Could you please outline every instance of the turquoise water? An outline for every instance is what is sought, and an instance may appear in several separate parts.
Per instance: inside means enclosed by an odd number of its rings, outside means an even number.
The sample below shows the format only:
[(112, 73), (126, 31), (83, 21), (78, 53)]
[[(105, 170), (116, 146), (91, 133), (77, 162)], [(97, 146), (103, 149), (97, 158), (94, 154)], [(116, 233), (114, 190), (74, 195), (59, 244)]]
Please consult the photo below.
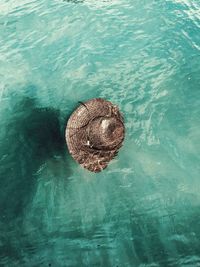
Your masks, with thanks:
[[(0, 266), (11, 267), (15, 266), (30, 267), (34, 266), (71, 267), (115, 267), (200, 266), (200, 89), (200, 2), (195, 0), (98, 0), (73, 1), (49, 0), (33, 1), (23, 0), (17, 1), (1, 0), (0, 5), (0, 198)], [(118, 156), (103, 173), (96, 174), (90, 173), (83, 169), (70, 157), (65, 146), (64, 131), (67, 119), (78, 103), (94, 97), (106, 98), (119, 106), (124, 115), (126, 128), (126, 139)]]

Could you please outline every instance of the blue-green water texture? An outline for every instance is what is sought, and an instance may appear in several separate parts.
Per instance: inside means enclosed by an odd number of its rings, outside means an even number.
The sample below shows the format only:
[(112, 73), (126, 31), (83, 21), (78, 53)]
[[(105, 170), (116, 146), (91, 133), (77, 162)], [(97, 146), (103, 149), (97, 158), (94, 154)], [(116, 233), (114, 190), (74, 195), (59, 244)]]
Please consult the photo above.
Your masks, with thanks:
[[(196, 0), (86, 0), (79, 1), (67, 0), (0, 0), (0, 267), (135, 267), (200, 266), (200, 2)], [(70, 156), (66, 146), (64, 133), (67, 120), (80, 101), (84, 101), (95, 97), (105, 98), (118, 105), (124, 116), (126, 131), (125, 142), (118, 155), (103, 172), (96, 174), (81, 168)]]

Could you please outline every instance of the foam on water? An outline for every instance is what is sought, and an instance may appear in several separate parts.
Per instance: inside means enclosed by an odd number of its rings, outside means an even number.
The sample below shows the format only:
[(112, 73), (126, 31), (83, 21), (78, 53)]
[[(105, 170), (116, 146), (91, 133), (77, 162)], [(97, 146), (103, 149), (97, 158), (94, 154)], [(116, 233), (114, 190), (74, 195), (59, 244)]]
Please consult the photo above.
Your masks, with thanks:
[[(199, 143), (200, 129), (200, 100), (199, 96), (200, 82), (200, 4), (194, 0), (143, 1), (119, 0), (95, 1), (91, 0), (73, 1), (50, 0), (34, 1), (21, 0), (17, 2), (2, 0), (0, 6), (0, 185), (0, 266), (101, 266), (105, 267), (128, 266), (200, 266), (200, 214), (199, 177), (200, 147)], [(98, 174), (89, 173), (78, 166), (68, 154), (64, 138), (64, 131), (67, 119), (79, 102), (95, 97), (103, 97), (118, 105), (124, 114), (126, 127), (126, 139), (117, 159), (113, 160), (106, 170)]]

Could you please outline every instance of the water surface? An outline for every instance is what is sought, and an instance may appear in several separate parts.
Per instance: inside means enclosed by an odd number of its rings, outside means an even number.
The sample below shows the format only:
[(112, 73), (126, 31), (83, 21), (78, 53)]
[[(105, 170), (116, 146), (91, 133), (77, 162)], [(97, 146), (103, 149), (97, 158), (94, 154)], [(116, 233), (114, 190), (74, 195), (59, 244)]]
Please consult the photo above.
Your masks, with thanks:
[[(100, 1), (23, 0), (17, 1), (1, 0), (0, 7), (0, 203), (0, 266), (15, 267), (49, 266), (64, 267), (94, 266), (111, 267), (200, 266), (200, 127), (200, 2), (193, 0), (157, 0), (114, 0)], [(78, 103), (94, 97), (106, 98), (119, 106), (125, 117), (126, 131), (125, 143), (118, 156), (103, 173), (93, 174), (81, 168), (70, 156), (67, 151), (64, 138), (64, 131), (67, 119)]]

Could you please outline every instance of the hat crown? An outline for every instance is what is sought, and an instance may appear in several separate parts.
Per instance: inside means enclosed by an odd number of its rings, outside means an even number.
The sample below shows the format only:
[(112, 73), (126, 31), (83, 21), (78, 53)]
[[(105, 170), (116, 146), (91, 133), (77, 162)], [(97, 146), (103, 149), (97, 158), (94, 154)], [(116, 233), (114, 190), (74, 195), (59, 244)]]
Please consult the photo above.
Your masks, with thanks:
[(106, 150), (113, 149), (123, 141), (124, 132), (124, 128), (122, 122), (116, 117), (98, 117), (100, 118), (96, 118), (90, 122), (88, 132), (88, 140), (91, 147), (99, 149), (103, 149), (106, 148)]

